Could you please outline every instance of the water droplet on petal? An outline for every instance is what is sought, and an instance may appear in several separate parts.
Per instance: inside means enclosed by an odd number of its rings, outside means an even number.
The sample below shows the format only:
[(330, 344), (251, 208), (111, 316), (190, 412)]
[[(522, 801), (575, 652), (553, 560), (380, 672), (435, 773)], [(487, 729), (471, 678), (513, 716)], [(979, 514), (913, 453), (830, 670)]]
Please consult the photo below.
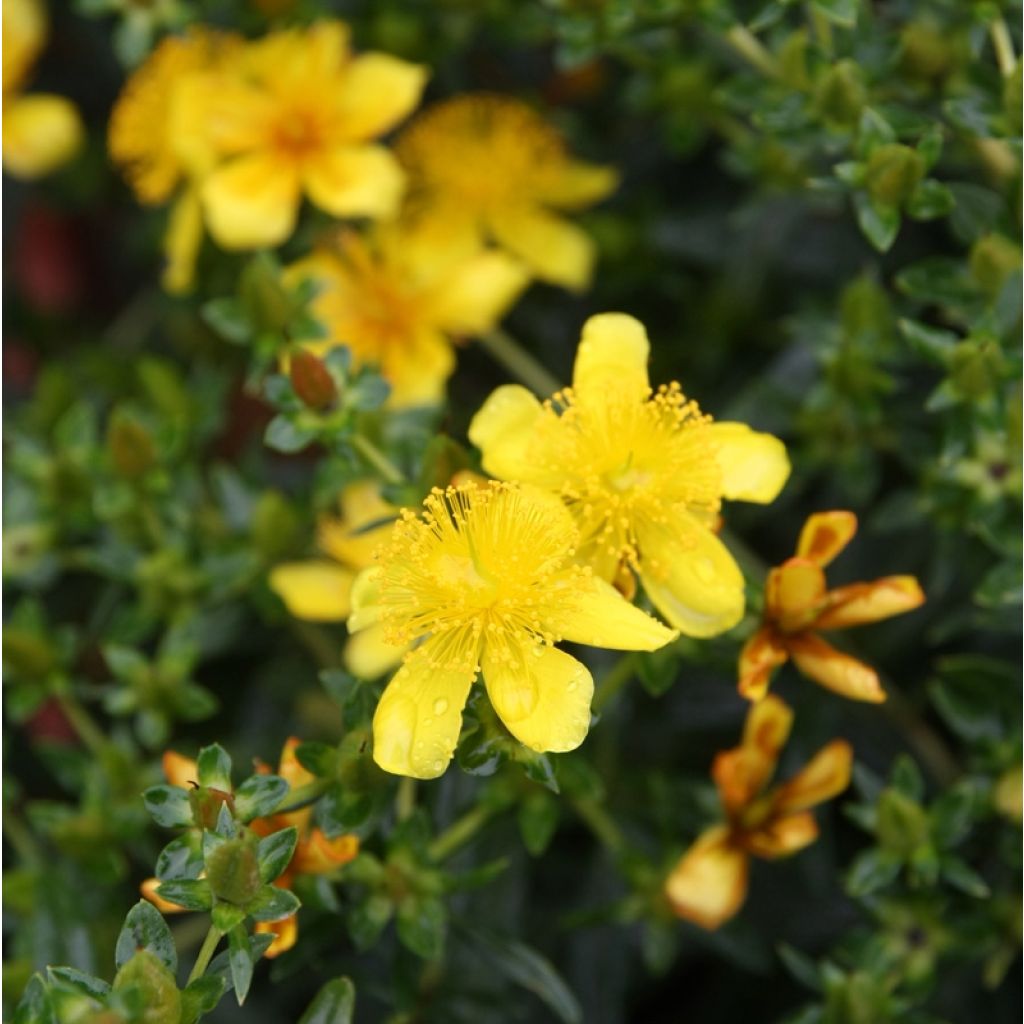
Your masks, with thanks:
[(715, 577), (714, 566), (711, 560), (707, 558), (700, 558), (694, 562), (694, 571), (699, 580), (704, 583), (710, 583)]
[(447, 710), (449, 706), (448, 700), (444, 698), (437, 698), (434, 702), (433, 707), (434, 713), (439, 716), (444, 714)]

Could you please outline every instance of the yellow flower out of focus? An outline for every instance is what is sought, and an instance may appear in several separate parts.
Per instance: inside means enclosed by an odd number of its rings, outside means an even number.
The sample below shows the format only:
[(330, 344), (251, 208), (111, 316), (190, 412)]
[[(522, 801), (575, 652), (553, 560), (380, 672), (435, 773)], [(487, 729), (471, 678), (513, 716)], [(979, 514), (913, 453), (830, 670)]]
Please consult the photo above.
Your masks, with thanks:
[(535, 751), (565, 752), (577, 748), (589, 729), (593, 679), (585, 666), (553, 645), (562, 640), (616, 649), (654, 651), (677, 635), (626, 601), (609, 585), (572, 560), (579, 533), (563, 504), (533, 489), (492, 481), (432, 492), (419, 515), (407, 510), (377, 553), (377, 563), (355, 581), (350, 632), (380, 624), (386, 641), (399, 648), (417, 643), (386, 688), (373, 719), (374, 759), (386, 771), (421, 778), (435, 778), (445, 770), (459, 738), (462, 711), (475, 678), (481, 668), (488, 695), (503, 723), (518, 740)]
[[(496, 250), (449, 255), (391, 225), (377, 230), (368, 238), (349, 231), (340, 234), (334, 246), (321, 248), (291, 268), (290, 276), (313, 279), (321, 288), (311, 307), (333, 338), (346, 343), (358, 364), (375, 364), (390, 384), (392, 408), (435, 403), (444, 397), (445, 385), (455, 366), (453, 342), (490, 331), (529, 282), (527, 273), (518, 261)], [(316, 354), (323, 354), (335, 341), (305, 343)]]
[(2, 156), (4, 169), (15, 178), (33, 179), (49, 174), (70, 160), (82, 145), (84, 130), (77, 110), (67, 99), (51, 94), (38, 93), (24, 94), (22, 88), (45, 42), (47, 27), (45, 8), (39, 0), (2, 0), (2, 74), (3, 108)]
[(750, 855), (770, 860), (794, 854), (816, 840), (819, 828), (809, 809), (843, 791), (849, 783), (853, 751), (847, 742), (838, 739), (823, 747), (802, 770), (785, 783), (767, 788), (792, 725), (792, 711), (779, 699), (771, 695), (749, 710), (740, 747), (718, 754), (711, 770), (726, 816), (726, 823), (706, 830), (680, 860), (665, 882), (665, 893), (676, 914), (710, 931), (719, 927), (739, 910), (747, 895)]
[(791, 658), (801, 673), (849, 699), (873, 702), (886, 700), (875, 669), (838, 650), (817, 635), (817, 631), (846, 628), (881, 620), (916, 609), (926, 599), (916, 579), (911, 576), (890, 576), (868, 583), (856, 583), (828, 591), (823, 570), (846, 546), (857, 531), (856, 515), (847, 511), (832, 511), (810, 515), (800, 535), (796, 555), (770, 572), (766, 583), (764, 623), (742, 649), (739, 666), (739, 691), (750, 700), (759, 700), (766, 693), (773, 671)]
[(395, 149), (409, 176), (408, 215), (435, 235), (438, 245), (453, 245), (472, 251), (485, 240), (493, 240), (524, 261), (538, 279), (579, 290), (589, 283), (595, 248), (586, 233), (553, 211), (582, 209), (606, 197), (616, 186), (619, 178), (613, 169), (579, 162), (570, 157), (558, 132), (531, 108), (517, 100), (487, 94), (456, 97), (431, 107), (402, 132)]
[(643, 325), (624, 314), (603, 314), (587, 320), (576, 359), (572, 386), (543, 404), (518, 384), (500, 387), (489, 397), (470, 425), (469, 438), (481, 449), (484, 469), (494, 477), (536, 485), (561, 496), (580, 529), (579, 557), (605, 580), (622, 580), (624, 570), (638, 572), (650, 600), (673, 626), (689, 636), (708, 637), (733, 627), (744, 613), (744, 580), (735, 560), (715, 534), (722, 497), (764, 503), (772, 502), (788, 478), (790, 466), (782, 442), (739, 423), (714, 423), (672, 383), (652, 393), (647, 376), (649, 345)]
[[(341, 517), (326, 516), (318, 523), (318, 545), (327, 557), (277, 565), (270, 573), (269, 584), (295, 618), (313, 622), (344, 622), (351, 610), (350, 594), (356, 573), (373, 563), (373, 551), (381, 540), (388, 535), (398, 510), (382, 499), (379, 484), (367, 480), (347, 485), (340, 497)], [(376, 678), (399, 662), (404, 651), (385, 643), (380, 626), (368, 628), (349, 638), (344, 655), (345, 665), (353, 674), (365, 678)], [(370, 525), (387, 519), (374, 529)]]
[(350, 54), (348, 27), (339, 21), (325, 20), (306, 28), (280, 31), (246, 45), (222, 72), (209, 77), (202, 88), (191, 89), (184, 101), (186, 120), (203, 126), (221, 162), (203, 181), (201, 197), (208, 226), (216, 241), (227, 249), (247, 249), (278, 245), (292, 234), (303, 193), (321, 210), (338, 217), (389, 217), (397, 211), (406, 182), (395, 156), (372, 141), (392, 128), (416, 107), (427, 76), (426, 69), (381, 53)]
[[(252, 820), (250, 827), (258, 836), (264, 837), (293, 826), (297, 829), (298, 840), (289, 865), (273, 884), (281, 888), (290, 889), (297, 875), (329, 874), (355, 858), (359, 851), (359, 839), (353, 835), (343, 835), (330, 840), (319, 828), (312, 826), (312, 807), (306, 807), (293, 811)], [(264, 954), (268, 958), (275, 957), (293, 947), (297, 939), (297, 914), (278, 921), (256, 923), (255, 932), (272, 934), (275, 938)], [(277, 774), (286, 780), (293, 792), (316, 778), (302, 766), (294, 754), (301, 741), (292, 736), (284, 743)], [(187, 788), (193, 785), (198, 773), (196, 762), (173, 751), (167, 751), (163, 758), (163, 768), (166, 779), (172, 785)], [(184, 908), (159, 896), (156, 891), (161, 882), (158, 878), (149, 878), (141, 884), (141, 893), (163, 913), (180, 913)], [(261, 771), (269, 772), (269, 768), (262, 766)]]

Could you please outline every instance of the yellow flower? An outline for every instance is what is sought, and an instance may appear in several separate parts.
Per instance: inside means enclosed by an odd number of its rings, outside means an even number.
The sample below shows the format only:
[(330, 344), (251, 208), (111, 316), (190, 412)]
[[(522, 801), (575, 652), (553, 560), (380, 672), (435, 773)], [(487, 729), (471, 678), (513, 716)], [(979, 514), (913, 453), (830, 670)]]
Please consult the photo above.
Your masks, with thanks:
[(736, 913), (746, 898), (750, 855), (770, 860), (790, 855), (812, 843), (818, 836), (817, 823), (808, 809), (842, 792), (849, 783), (853, 753), (848, 743), (837, 739), (821, 749), (799, 773), (783, 784), (767, 788), (791, 728), (793, 712), (779, 699), (772, 695), (749, 710), (740, 747), (718, 754), (711, 769), (726, 816), (726, 823), (707, 829), (684, 855), (665, 881), (665, 893), (676, 914), (709, 930), (717, 928)]
[[(379, 542), (390, 533), (391, 521), (399, 511), (381, 498), (379, 484), (363, 481), (347, 485), (340, 497), (341, 517), (324, 517), (318, 525), (318, 545), (328, 557), (278, 565), (270, 573), (269, 584), (295, 618), (316, 622), (343, 622), (351, 611), (350, 595), (356, 572), (372, 564), (374, 550)], [(376, 678), (394, 666), (405, 652), (384, 642), (381, 627), (373, 627), (349, 638), (343, 659), (348, 670), (363, 678)], [(375, 528), (365, 528), (382, 520), (387, 520)]]
[(364, 237), (353, 232), (341, 232), (334, 247), (320, 249), (291, 268), (290, 275), (295, 279), (310, 278), (321, 286), (311, 309), (327, 328), (332, 340), (305, 344), (315, 354), (322, 354), (339, 340), (351, 349), (357, 364), (377, 364), (392, 387), (390, 402), (394, 408), (442, 401), (446, 382), (455, 367), (453, 342), (491, 330), (527, 284), (529, 278), (519, 262), (500, 252), (482, 250), (466, 254), (446, 253), (393, 226)]
[(63, 97), (40, 93), (22, 95), (22, 88), (45, 41), (47, 26), (45, 9), (39, 0), (2, 0), (2, 74), (3, 108), (2, 155), (4, 169), (15, 178), (32, 179), (51, 173), (72, 158), (83, 143), (84, 129), (75, 107)]
[(469, 437), (482, 451), (484, 469), (495, 477), (535, 484), (559, 495), (572, 513), (582, 536), (578, 556), (607, 581), (616, 581), (628, 593), (628, 571), (638, 572), (647, 593), (662, 615), (681, 632), (696, 637), (710, 637), (734, 626), (744, 609), (744, 581), (738, 566), (715, 533), (722, 498), (768, 503), (775, 498), (788, 477), (789, 463), (782, 442), (739, 423), (714, 423), (672, 383), (651, 394), (646, 367), (650, 347), (642, 324), (624, 314), (602, 314), (587, 321), (576, 358), (573, 385), (543, 404), (519, 385), (500, 386), (488, 399), (470, 424)]
[(615, 170), (572, 160), (559, 133), (528, 106), (513, 99), (488, 94), (461, 96), (436, 105), (417, 118), (400, 136), (395, 149), (410, 178), (409, 216), (429, 226), (439, 245), (461, 245), (472, 252), (485, 239), (493, 240), (523, 260), (538, 278), (573, 289), (583, 289), (590, 279), (595, 247), (585, 232), (551, 211), (581, 209), (609, 195), (619, 181)]
[(177, 194), (170, 216), (164, 242), (168, 262), (163, 285), (172, 293), (184, 293), (192, 287), (195, 261), (202, 238), (202, 217), (197, 182), (213, 167), (215, 156), (209, 137), (202, 131), (202, 123), (193, 120), (184, 99), (195, 89), (202, 90), (210, 72), (222, 66), (242, 46), (240, 37), (198, 28), (183, 37), (166, 37), (126, 82), (113, 109), (108, 130), (108, 147), (111, 158), (120, 168), (139, 201), (147, 205), (161, 205)]
[(799, 670), (822, 685), (851, 699), (878, 703), (887, 699), (874, 668), (838, 650), (817, 635), (818, 630), (840, 629), (873, 622), (910, 611), (926, 600), (917, 580), (911, 576), (894, 576), (827, 590), (823, 569), (844, 549), (857, 531), (856, 515), (847, 511), (830, 511), (809, 516), (799, 538), (796, 556), (770, 572), (765, 587), (765, 609), (763, 625), (745, 644), (739, 660), (739, 691), (750, 700), (760, 700), (767, 691), (773, 672), (791, 657)]
[(306, 28), (276, 32), (246, 46), (224, 73), (211, 77), (204, 88), (190, 90), (185, 102), (189, 119), (205, 126), (223, 162), (204, 179), (201, 196), (208, 226), (216, 241), (229, 250), (278, 245), (291, 235), (303, 194), (324, 211), (337, 217), (388, 217), (396, 211), (404, 189), (404, 175), (391, 152), (370, 142), (393, 127), (417, 105), (426, 77), (426, 69), (377, 52), (354, 56), (349, 52), (347, 27), (339, 21), (325, 20)]
[(485, 486), (468, 485), (431, 493), (420, 516), (406, 510), (377, 554), (377, 565), (361, 574), (354, 585), (350, 632), (380, 623), (386, 640), (397, 648), (417, 643), (385, 690), (374, 716), (374, 759), (386, 771), (421, 778), (434, 778), (444, 772), (459, 738), (461, 714), (477, 672), (482, 671), (490, 701), (510, 732), (532, 750), (562, 752), (576, 748), (588, 732), (593, 681), (585, 666), (553, 645), (561, 640), (626, 650), (655, 650), (677, 635), (623, 599), (611, 586), (571, 560), (579, 533), (563, 505), (542, 492), (492, 481)]

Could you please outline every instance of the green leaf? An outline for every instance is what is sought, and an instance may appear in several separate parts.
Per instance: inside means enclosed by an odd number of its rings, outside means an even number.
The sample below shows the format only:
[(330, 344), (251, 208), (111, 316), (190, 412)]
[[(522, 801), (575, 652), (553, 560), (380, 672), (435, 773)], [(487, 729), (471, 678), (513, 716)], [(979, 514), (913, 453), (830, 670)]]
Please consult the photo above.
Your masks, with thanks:
[(157, 859), (155, 871), (156, 877), (161, 880), (197, 879), (203, 870), (203, 858), (202, 849), (197, 834), (193, 831), (177, 838), (163, 848)]
[(296, 848), (298, 832), (297, 828), (293, 826), (274, 833), (260, 840), (257, 850), (260, 878), (265, 883), (271, 883), (284, 872), (290, 862)]
[(956, 346), (960, 341), (960, 336), (951, 331), (933, 327), (911, 319), (903, 318), (898, 321), (899, 331), (908, 342), (915, 353), (943, 367), (948, 365)]
[(234, 804), (236, 816), (243, 822), (248, 822), (255, 818), (270, 815), (281, 802), (289, 791), (289, 786), (286, 780), (276, 775), (268, 774), (255, 774), (244, 781), (235, 792)]
[(866, 156), (876, 147), (880, 145), (895, 142), (897, 137), (895, 132), (887, 120), (876, 110), (867, 106), (862, 112), (858, 130), (857, 148), (859, 156)]
[(954, 209), (955, 201), (953, 195), (947, 187), (933, 179), (927, 179), (919, 184), (910, 197), (907, 203), (906, 208), (908, 215), (917, 220), (931, 220), (946, 216)]
[(128, 913), (116, 943), (115, 956), (115, 964), (119, 969), (139, 950), (146, 949), (154, 955), (173, 973), (177, 970), (177, 955), (174, 943), (169, 927), (163, 917), (153, 904), (141, 899)]
[(14, 1013), (13, 1024), (58, 1024), (56, 1015), (44, 980), (41, 975), (35, 974), (30, 979)]
[(193, 814), (188, 792), (183, 789), (165, 783), (147, 789), (142, 795), (147, 810), (157, 824), (166, 827), (190, 827), (193, 823)]
[(287, 454), (295, 453), (307, 447), (316, 437), (315, 431), (300, 428), (284, 415), (278, 415), (268, 424), (264, 436), (264, 443), (273, 450)]
[(118, 679), (129, 683), (142, 681), (148, 673), (150, 665), (147, 659), (139, 652), (133, 648), (117, 645), (108, 645), (103, 648), (103, 657), (114, 676)]
[(294, 914), (301, 906), (300, 900), (291, 892), (268, 884), (263, 887), (258, 895), (246, 908), (254, 920), (271, 922), (281, 920)]
[(443, 952), (447, 923), (447, 912), (442, 901), (436, 897), (411, 894), (398, 905), (396, 919), (398, 937), (405, 947), (425, 959), (432, 960), (439, 959)]
[(181, 993), (181, 1024), (196, 1024), (200, 1017), (213, 1010), (227, 990), (226, 979), (208, 973), (192, 982)]
[(812, 8), (820, 13), (830, 22), (844, 28), (851, 28), (856, 25), (859, 5), (859, 0), (812, 0)]
[(241, 924), (247, 916), (246, 910), (242, 907), (222, 901), (217, 901), (211, 911), (211, 919), (214, 926), (223, 933), (227, 933)]
[(940, 795), (933, 803), (929, 811), (932, 836), (941, 849), (949, 849), (959, 845), (969, 834), (975, 817), (982, 806), (982, 802), (973, 785), (966, 781), (961, 781)]
[(893, 786), (907, 797), (914, 801), (919, 802), (923, 800), (925, 795), (925, 785), (923, 776), (916, 762), (906, 753), (896, 758), (892, 766), (890, 774), (890, 781)]
[(390, 920), (394, 909), (392, 902), (386, 896), (374, 893), (370, 893), (349, 905), (346, 915), (346, 922), (350, 935), (357, 950), (364, 951), (371, 949)]
[(242, 303), (234, 298), (221, 298), (208, 301), (201, 308), (200, 313), (203, 319), (212, 330), (226, 340), (235, 343), (245, 343), (252, 334), (251, 324)]
[(197, 771), (199, 784), (204, 787), (217, 789), (226, 792), (231, 792), (232, 787), (231, 778), (232, 763), (228, 754), (218, 743), (200, 749), (197, 759)]
[(886, 887), (896, 879), (902, 865), (900, 858), (887, 851), (875, 848), (865, 851), (854, 860), (847, 874), (846, 883), (847, 892), (853, 897), (862, 897)]
[(980, 899), (987, 899), (991, 894), (991, 890), (983, 878), (958, 857), (948, 856), (941, 861), (941, 874), (944, 880), (957, 889), (970, 896)]
[(165, 881), (156, 889), (156, 893), (162, 898), (187, 910), (206, 911), (211, 909), (213, 902), (209, 884), (205, 879), (180, 879)]
[(230, 931), (228, 935), (229, 944), (228, 957), (232, 982), (238, 1004), (242, 1005), (247, 995), (252, 980), (254, 968), (254, 958), (248, 934), (243, 925), (239, 924)]
[(344, 397), (346, 407), (362, 411), (369, 411), (380, 408), (384, 403), (390, 393), (390, 384), (377, 374), (366, 373), (353, 386), (346, 390)]
[(901, 221), (899, 207), (878, 204), (864, 193), (857, 193), (854, 198), (855, 209), (857, 220), (862, 232), (875, 249), (880, 252), (888, 252), (898, 235)]
[(556, 795), (560, 792), (552, 761), (548, 755), (536, 752), (522, 746), (517, 746), (514, 755), (514, 759), (523, 766), (527, 778), (544, 786)]
[(295, 755), (301, 766), (317, 777), (328, 777), (334, 774), (337, 760), (336, 748), (330, 745), (315, 741), (304, 741), (295, 748)]
[(817, 964), (809, 957), (799, 950), (785, 943), (777, 945), (777, 952), (785, 967), (796, 980), (806, 987), (816, 992), (821, 992), (823, 988)]
[(521, 802), (518, 812), (518, 825), (526, 848), (535, 857), (544, 852), (555, 832), (559, 818), (559, 805), (547, 792), (535, 792), (530, 794)]
[(355, 1003), (355, 987), (348, 977), (339, 977), (328, 982), (321, 988), (299, 1020), (299, 1024), (351, 1024)]
[(1000, 608), (1021, 605), (1024, 594), (1024, 582), (1022, 582), (1022, 567), (1018, 559), (997, 564), (985, 576), (973, 596), (976, 603), (985, 608)]
[(110, 992), (111, 988), (107, 982), (72, 967), (47, 967), (47, 975), (51, 983), (67, 988), (102, 1002)]

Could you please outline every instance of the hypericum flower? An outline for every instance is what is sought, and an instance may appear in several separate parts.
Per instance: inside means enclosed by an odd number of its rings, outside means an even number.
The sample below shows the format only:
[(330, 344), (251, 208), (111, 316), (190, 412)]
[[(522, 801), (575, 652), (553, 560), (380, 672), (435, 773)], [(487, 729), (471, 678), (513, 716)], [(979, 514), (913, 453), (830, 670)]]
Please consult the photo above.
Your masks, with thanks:
[(739, 660), (739, 691), (750, 700), (759, 700), (767, 691), (773, 672), (791, 658), (802, 673), (829, 689), (854, 700), (877, 702), (887, 699), (874, 668), (838, 650), (817, 635), (817, 631), (844, 628), (874, 622), (913, 610), (926, 599), (914, 576), (893, 576), (827, 590), (823, 569), (845, 548), (857, 530), (857, 517), (849, 511), (831, 511), (810, 515), (801, 532), (795, 556), (770, 572), (765, 587), (765, 608), (763, 624), (744, 646)]
[(482, 451), (484, 469), (494, 477), (534, 484), (558, 494), (573, 514), (581, 534), (578, 556), (606, 580), (621, 580), (624, 570), (638, 572), (647, 593), (663, 616), (684, 634), (704, 638), (731, 628), (743, 616), (744, 582), (738, 566), (714, 532), (722, 497), (764, 503), (773, 501), (788, 477), (789, 464), (783, 444), (771, 435), (755, 432), (741, 423), (714, 423), (672, 383), (652, 394), (647, 375), (649, 344), (643, 325), (625, 314), (603, 314), (587, 320), (576, 358), (573, 385), (543, 404), (518, 384), (500, 387), (489, 397), (470, 425), (469, 437)]
[[(359, 838), (353, 835), (342, 835), (331, 840), (318, 828), (312, 826), (312, 806), (253, 820), (249, 827), (258, 835), (263, 837), (293, 826), (297, 829), (298, 839), (290, 864), (272, 884), (290, 890), (297, 875), (329, 874), (355, 858), (359, 851)], [(275, 957), (293, 947), (297, 938), (297, 914), (278, 921), (256, 923), (255, 932), (274, 934), (274, 940), (263, 955), (269, 958)], [(302, 766), (294, 753), (301, 740), (291, 736), (283, 747), (277, 774), (286, 780), (293, 792), (316, 778)], [(196, 762), (173, 751), (166, 751), (163, 757), (163, 773), (170, 784), (184, 788), (193, 785), (198, 773)], [(141, 893), (163, 913), (180, 913), (185, 909), (159, 896), (156, 892), (161, 880), (151, 877), (141, 884)], [(259, 771), (270, 772), (269, 766), (259, 764)]]
[(481, 669), (491, 703), (511, 733), (532, 750), (562, 752), (576, 748), (588, 732), (593, 681), (585, 666), (553, 645), (562, 640), (624, 650), (655, 650), (677, 635), (626, 601), (613, 588), (571, 559), (579, 534), (564, 506), (541, 491), (490, 480), (486, 486), (468, 485), (437, 490), (426, 498), (421, 515), (406, 510), (376, 555), (378, 564), (359, 575), (354, 586), (350, 632), (379, 623), (389, 644), (402, 648), (418, 642), (385, 690), (374, 716), (374, 760), (388, 772), (430, 779), (443, 773), (458, 741), (463, 708), (476, 675)]
[(214, 165), (215, 153), (201, 122), (194, 122), (184, 100), (193, 88), (202, 88), (208, 74), (219, 68), (242, 46), (240, 37), (198, 28), (183, 36), (165, 38), (126, 82), (113, 108), (108, 131), (108, 147), (111, 158), (119, 167), (141, 203), (160, 206), (176, 196), (163, 243), (168, 261), (163, 284), (172, 294), (188, 291), (193, 283), (195, 261), (202, 238), (202, 216), (197, 183)]
[(613, 169), (572, 160), (559, 133), (535, 111), (518, 100), (487, 94), (462, 96), (434, 105), (404, 130), (396, 145), (396, 153), (409, 174), (409, 216), (435, 230), (439, 245), (456, 243), (473, 252), (485, 240), (494, 240), (523, 260), (538, 278), (574, 289), (584, 288), (590, 279), (595, 247), (587, 234), (550, 210), (576, 210), (602, 200), (615, 188), (619, 178)]
[[(319, 250), (290, 269), (293, 277), (314, 279), (321, 288), (311, 307), (332, 336), (350, 348), (357, 363), (375, 363), (391, 385), (391, 405), (397, 407), (439, 402), (444, 396), (445, 383), (455, 367), (453, 342), (490, 331), (528, 283), (528, 274), (519, 262), (501, 252), (482, 250), (454, 255), (448, 250), (435, 248), (407, 231), (388, 226), (367, 237), (348, 231), (340, 233), (335, 246)], [(337, 341), (305, 343), (311, 351), (320, 354)]]
[(45, 41), (47, 30), (46, 12), (40, 0), (2, 0), (2, 83), (3, 101), (2, 156), (4, 169), (15, 178), (33, 179), (50, 173), (68, 161), (80, 147), (84, 136), (81, 120), (74, 106), (66, 98), (44, 93), (22, 94), (22, 89)]
[(812, 843), (818, 836), (817, 822), (808, 809), (833, 797), (848, 787), (852, 763), (852, 749), (846, 741), (836, 739), (820, 750), (802, 770), (785, 783), (767, 789), (792, 726), (792, 711), (779, 699), (771, 695), (748, 711), (741, 745), (717, 755), (711, 770), (726, 816), (726, 823), (707, 829), (681, 859), (665, 881), (665, 893), (676, 914), (712, 931), (737, 913), (747, 894), (750, 855), (771, 860), (790, 855)]
[(325, 19), (305, 29), (281, 30), (246, 46), (228, 71), (209, 81), (207, 88), (190, 90), (187, 105), (190, 118), (208, 127), (214, 146), (225, 160), (204, 180), (201, 195), (208, 225), (216, 241), (229, 250), (278, 245), (292, 233), (303, 193), (320, 209), (338, 217), (388, 217), (396, 211), (404, 189), (404, 176), (396, 159), (386, 148), (370, 143), (404, 118), (417, 105), (427, 74), (424, 68), (378, 52), (352, 57), (348, 46), (349, 28), (339, 21)]
[[(324, 517), (318, 524), (318, 543), (326, 558), (279, 564), (270, 573), (269, 584), (296, 618), (316, 622), (344, 622), (351, 610), (351, 588), (357, 572), (372, 564), (374, 550), (382, 539), (388, 535), (398, 510), (381, 498), (379, 483), (361, 481), (346, 486), (339, 499), (341, 517)], [(365, 678), (376, 678), (399, 662), (404, 651), (385, 643), (381, 626), (368, 628), (349, 638), (344, 655), (346, 667), (356, 675)]]

